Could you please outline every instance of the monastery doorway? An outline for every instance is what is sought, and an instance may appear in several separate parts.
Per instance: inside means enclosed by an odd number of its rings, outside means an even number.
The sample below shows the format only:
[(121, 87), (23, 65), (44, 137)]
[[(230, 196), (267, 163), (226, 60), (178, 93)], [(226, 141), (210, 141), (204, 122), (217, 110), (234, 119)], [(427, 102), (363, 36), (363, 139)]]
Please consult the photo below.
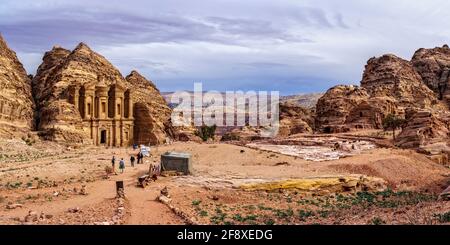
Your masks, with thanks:
[(107, 135), (107, 131), (105, 130), (101, 130), (100, 139), (100, 144), (106, 144)]

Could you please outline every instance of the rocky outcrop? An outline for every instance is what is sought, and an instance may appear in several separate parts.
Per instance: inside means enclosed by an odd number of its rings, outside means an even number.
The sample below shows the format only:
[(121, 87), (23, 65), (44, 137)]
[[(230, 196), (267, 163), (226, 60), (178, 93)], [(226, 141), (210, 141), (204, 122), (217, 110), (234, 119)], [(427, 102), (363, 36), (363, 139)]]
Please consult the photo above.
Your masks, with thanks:
[[(117, 69), (104, 57), (90, 49), (86, 44), (81, 43), (72, 51), (67, 50), (60, 47), (55, 47), (50, 51), (46, 53), (36, 75), (32, 81), (34, 94), (38, 111), (36, 119), (38, 131), (45, 139), (64, 142), (81, 143), (91, 143), (92, 133), (87, 121), (81, 115), (82, 111), (89, 116), (90, 104), (86, 107), (75, 102), (74, 96), (78, 96), (78, 92), (73, 92), (74, 88), (81, 89), (96, 87), (96, 93), (105, 90), (109, 95), (108, 109), (106, 111), (110, 118), (115, 117), (112, 113), (116, 111), (114, 104), (115, 93), (112, 88), (118, 88), (122, 91), (130, 91), (125, 97), (133, 99), (134, 104), (135, 123), (138, 133), (138, 143), (157, 144), (164, 142), (167, 136), (171, 136), (170, 115), (170, 110), (154, 85), (136, 72), (132, 72), (126, 80)], [(131, 136), (123, 135), (110, 139), (116, 141)], [(126, 104), (123, 105), (124, 114), (129, 114)], [(95, 135), (93, 139), (107, 137)], [(84, 95), (80, 91), (80, 97)], [(93, 110), (96, 114), (101, 113)], [(111, 88), (108, 92), (107, 88)]]
[(442, 47), (438, 47), (431, 49), (420, 49), (416, 51), (413, 57), (411, 62), (414, 67), (420, 75), (427, 86), (436, 93), (437, 97), (442, 100), (446, 100), (447, 104), (449, 102), (450, 94), (450, 49), (446, 44)]
[(369, 95), (366, 90), (360, 87), (352, 85), (348, 86), (340, 85), (332, 88), (327, 91), (324, 96), (319, 99), (316, 106), (316, 115), (315, 126), (318, 131), (325, 133), (336, 133), (349, 131), (350, 129), (346, 122), (352, 110), (353, 110), (364, 101), (368, 101)]
[(0, 136), (5, 137), (12, 137), (21, 135), (33, 129), (34, 102), (33, 101), (30, 79), (27, 74), (23, 66), (19, 61), (15, 52), (10, 49), (0, 34)]
[(136, 144), (160, 144), (165, 143), (167, 137), (174, 138), (175, 133), (171, 123), (171, 113), (172, 111), (168, 106), (156, 86), (136, 71), (132, 71), (126, 78), (134, 92), (133, 96), (135, 104), (134, 109), (135, 124), (134, 137)]
[(450, 158), (450, 142), (449, 138), (450, 134), (450, 112), (444, 111), (421, 110), (419, 111), (407, 112), (407, 124), (397, 138), (396, 145), (403, 148), (408, 148), (415, 149), (419, 152), (426, 154), (429, 158), (437, 163), (448, 166)]
[(71, 52), (59, 47), (55, 47), (44, 55), (43, 62), (39, 67), (36, 75), (32, 82), (34, 94), (38, 109), (37, 118), (37, 128), (45, 139), (64, 142), (81, 143), (87, 143), (90, 141), (89, 132), (83, 129), (82, 118), (79, 111), (76, 108), (69, 100), (69, 91), (70, 87), (75, 85), (82, 86), (90, 84), (96, 85), (101, 83), (105, 85), (112, 85), (118, 83), (124, 83), (124, 79), (118, 70), (102, 56), (94, 52), (85, 43), (81, 43)]
[(387, 97), (396, 100), (396, 104), (400, 107), (425, 108), (430, 108), (438, 103), (435, 95), (423, 82), (421, 76), (416, 72), (411, 63), (394, 55), (384, 55), (378, 58), (373, 58), (369, 60), (366, 66), (361, 83), (361, 86), (366, 89), (371, 97)]
[(450, 129), (449, 131), (450, 114), (447, 112), (442, 112), (440, 113), (429, 110), (418, 110), (420, 111), (408, 112), (412, 116), (408, 116), (407, 121), (408, 123), (397, 138), (397, 145), (404, 148), (414, 148), (423, 150), (430, 154), (436, 154), (447, 151), (450, 152), (450, 148), (448, 148)]
[(394, 55), (384, 55), (378, 58), (372, 58), (367, 62), (361, 83), (361, 87), (347, 86), (338, 86), (331, 89), (319, 100), (316, 110), (317, 110), (316, 127), (318, 131), (331, 133), (362, 129), (381, 129), (383, 120), (388, 114), (392, 114), (404, 117), (407, 110), (429, 109), (432, 110), (445, 110), (446, 106), (440, 103), (434, 92), (425, 85), (422, 78), (409, 61), (404, 60)]
[(278, 136), (282, 137), (286, 137), (291, 135), (303, 133), (312, 133), (314, 126), (314, 119), (311, 110), (306, 109), (291, 102), (280, 103), (280, 126)]
[(356, 106), (351, 109), (349, 114), (345, 121), (345, 125), (350, 129), (381, 129), (383, 125), (383, 120), (387, 115), (392, 114), (403, 114), (403, 112), (397, 105), (396, 100), (389, 97), (371, 97), (367, 101), (363, 101)]

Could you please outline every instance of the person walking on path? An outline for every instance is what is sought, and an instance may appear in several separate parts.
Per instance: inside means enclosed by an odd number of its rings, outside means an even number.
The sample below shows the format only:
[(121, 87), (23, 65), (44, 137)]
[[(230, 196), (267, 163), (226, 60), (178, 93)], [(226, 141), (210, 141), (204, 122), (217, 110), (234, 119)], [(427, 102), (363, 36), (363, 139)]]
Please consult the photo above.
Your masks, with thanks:
[(122, 158), (119, 163), (119, 168), (121, 171), (121, 173), (124, 173), (125, 166), (125, 162), (124, 162), (123, 158)]
[(137, 155), (137, 164), (141, 164), (142, 162), (141, 163), (142, 159), (142, 154), (140, 151)]
[(141, 152), (143, 151), (140, 152), (141, 164), (144, 164), (144, 159), (143, 161), (144, 157), (144, 154)]
[(135, 159), (135, 157), (133, 156), (130, 157), (131, 167), (134, 167)]
[(116, 161), (114, 154), (111, 161), (112, 165), (112, 169), (114, 173), (115, 171), (115, 159)]

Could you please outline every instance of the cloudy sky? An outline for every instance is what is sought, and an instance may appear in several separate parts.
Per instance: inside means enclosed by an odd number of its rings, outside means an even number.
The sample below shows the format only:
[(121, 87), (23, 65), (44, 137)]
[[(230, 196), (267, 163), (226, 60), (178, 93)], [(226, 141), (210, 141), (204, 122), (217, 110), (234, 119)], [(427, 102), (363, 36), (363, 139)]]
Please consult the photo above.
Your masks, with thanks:
[(284, 94), (291, 94), (323, 91), (336, 84), (359, 84), (366, 61), (371, 57), (387, 53), (394, 53), (409, 60), (417, 48), (441, 46), (450, 39), (449, 16), (450, 1), (444, 0), (417, 1), (407, 0), (248, 0), (150, 0), (111, 0), (107, 1), (97, 0), (60, 1), (54, 0), (32, 1), (0, 0), (0, 32), (16, 52), (29, 73), (34, 73), (41, 60), (43, 53), (57, 44), (72, 50), (81, 41), (86, 42), (89, 46), (109, 59), (125, 76), (134, 68), (155, 82), (162, 91), (193, 90), (193, 82), (202, 82), (206, 90), (277, 90)]

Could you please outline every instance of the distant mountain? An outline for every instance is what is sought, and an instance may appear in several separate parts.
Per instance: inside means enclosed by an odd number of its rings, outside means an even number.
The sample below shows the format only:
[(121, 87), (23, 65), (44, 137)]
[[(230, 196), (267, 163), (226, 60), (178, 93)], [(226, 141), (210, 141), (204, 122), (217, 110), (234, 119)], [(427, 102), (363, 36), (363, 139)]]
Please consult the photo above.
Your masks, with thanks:
[[(304, 94), (285, 96), (281, 96), (280, 98), (280, 102), (285, 103), (283, 102), (288, 102), (292, 105), (303, 106), (301, 107), (310, 108), (316, 107), (315, 106), (320, 97), (321, 97), (325, 94), (321, 93), (311, 93), (309, 94)], [(171, 101), (171, 97), (174, 92), (161, 92), (162, 95), (169, 105), (171, 104), (170, 99)], [(193, 92), (189, 92), (192, 96), (193, 96)], [(225, 93), (222, 93), (223, 96), (225, 96)], [(173, 105), (171, 106), (175, 106), (177, 105)]]
[(303, 94), (286, 96), (281, 96), (280, 100), (282, 101), (280, 102), (288, 102), (291, 104), (304, 107), (305, 108), (312, 108), (316, 106), (317, 102), (324, 94), (325, 93), (311, 93), (307, 94)]

